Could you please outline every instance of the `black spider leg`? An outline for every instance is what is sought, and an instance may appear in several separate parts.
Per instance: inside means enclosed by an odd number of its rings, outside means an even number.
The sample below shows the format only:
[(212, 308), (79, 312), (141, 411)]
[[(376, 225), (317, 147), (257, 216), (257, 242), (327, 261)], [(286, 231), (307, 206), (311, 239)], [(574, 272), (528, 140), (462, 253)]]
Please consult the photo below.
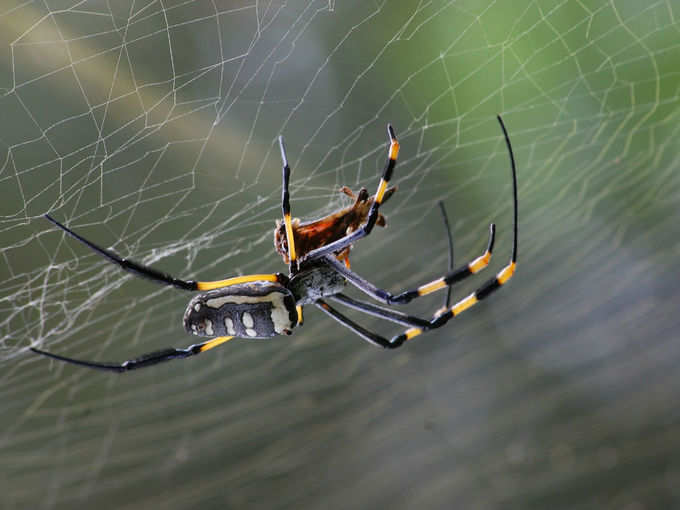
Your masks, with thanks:
[[(453, 271), (454, 263), (454, 250), (453, 239), (449, 222), (445, 207), (442, 201), (439, 201), (438, 203), (443, 220), (445, 228), (446, 228), (448, 243), (448, 263), (447, 270), (449, 273)], [(452, 287), (448, 285), (445, 299), (443, 308), (445, 309), (450, 306), (450, 302), (452, 291)]]
[(502, 129), (506, 143), (511, 163), (513, 191), (513, 246), (511, 258), (512, 264), (516, 263), (518, 246), (518, 192), (517, 187), (516, 164), (509, 136), (503, 121), (500, 115), (497, 115), (497, 119)]
[[(283, 137), (279, 135), (279, 143), (281, 156), (283, 164), (282, 171), (282, 210), (288, 248), (289, 266), (289, 272), (291, 278), (299, 271), (299, 267), (296, 254), (290, 209), (290, 195), (289, 191), (290, 169), (286, 153)], [(297, 324), (301, 326), (304, 322), (303, 308), (300, 304), (296, 306), (297, 314)]]
[(40, 350), (33, 347), (29, 348), (34, 352), (56, 360), (103, 371), (124, 372), (131, 370), (148, 367), (162, 362), (190, 357), (201, 353), (225, 342), (234, 337), (218, 337), (202, 343), (190, 345), (189, 347), (182, 349), (169, 348), (142, 355), (140, 357), (125, 361), (121, 363), (109, 362), (95, 362), (75, 359)]
[(96, 253), (130, 273), (161, 284), (189, 291), (201, 291), (222, 288), (237, 284), (256, 281), (268, 281), (277, 282), (285, 285), (287, 277), (280, 273), (247, 275), (214, 281), (198, 281), (177, 279), (170, 275), (128, 259), (123, 258), (111, 251), (105, 249), (86, 239), (68, 228), (47, 214), (47, 219), (71, 236), (86, 245)]
[(431, 320), (429, 320), (406, 314), (402, 312), (370, 303), (362, 300), (358, 300), (341, 293), (327, 297), (330, 299), (340, 303), (348, 307), (361, 312), (402, 325), (425, 328), (429, 328)]
[(416, 289), (405, 291), (398, 294), (393, 294), (376, 286), (346, 267), (332, 256), (325, 256), (323, 260), (348, 281), (360, 290), (373, 298), (386, 304), (405, 304), (416, 298), (457, 283), (483, 269), (488, 265), (493, 249), (495, 238), (495, 224), (490, 224), (489, 237), (487, 248), (484, 254), (471, 262), (449, 272), (444, 276), (421, 286)]
[(166, 285), (175, 287), (184, 290), (194, 291), (198, 289), (198, 282), (190, 280), (185, 281), (174, 277), (170, 275), (128, 259), (123, 258), (111, 251), (103, 248), (84, 238), (48, 215), (44, 217), (65, 232), (111, 262), (119, 266), (124, 270), (138, 276)]
[(393, 343), (386, 338), (370, 331), (353, 321), (336, 310), (323, 300), (317, 300), (314, 304), (320, 309), (332, 318), (365, 340), (374, 345), (386, 348), (395, 348), (400, 346), (404, 342), (398, 343), (399, 342)]
[(311, 251), (305, 255), (304, 260), (313, 260), (330, 254), (339, 252), (359, 239), (364, 237), (370, 234), (378, 218), (379, 209), (385, 197), (387, 186), (392, 176), (398, 155), (399, 149), (399, 144), (392, 126), (389, 123), (387, 127), (390, 143), (388, 154), (388, 159), (385, 165), (375, 198), (368, 215), (365, 223), (355, 231), (342, 238)]
[(395, 335), (390, 339), (369, 330), (358, 324), (332, 307), (323, 300), (318, 300), (314, 304), (332, 318), (365, 340), (374, 345), (390, 349), (399, 348), (409, 337), (408, 332), (415, 331), (420, 333), (443, 326), (447, 322), (435, 317), (430, 321), (411, 316), (364, 302), (354, 300), (339, 293), (331, 298), (357, 310), (390, 321), (412, 326), (406, 334)]
[(290, 195), (289, 190), (290, 172), (291, 172), (286, 153), (283, 136), (279, 136), (279, 144), (281, 156), (283, 164), (282, 169), (282, 211), (288, 248), (289, 266), (289, 272), (291, 277), (298, 272), (298, 265), (293, 232), (292, 227), (292, 222), (290, 210)]

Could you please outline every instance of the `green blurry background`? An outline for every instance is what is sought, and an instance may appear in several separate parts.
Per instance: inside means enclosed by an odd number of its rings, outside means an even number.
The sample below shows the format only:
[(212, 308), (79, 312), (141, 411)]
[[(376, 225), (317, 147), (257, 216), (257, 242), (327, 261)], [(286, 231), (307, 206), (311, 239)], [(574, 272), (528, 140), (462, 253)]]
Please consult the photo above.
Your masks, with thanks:
[[(631, 510), (680, 506), (680, 467), (678, 258), (680, 38), (680, 2), (596, 1), (268, 2), (54, 1), (2, 3), (0, 21), (0, 509), (49, 508), (623, 508)], [(275, 137), (283, 133), (293, 169), (292, 214), (309, 219), (348, 203), (339, 186), (375, 188), (387, 151), (386, 122), (394, 124), (402, 147), (394, 179), (400, 189), (385, 207), (389, 225), (356, 244), (352, 259), (354, 270), (394, 292), (439, 277), (447, 266), (446, 240), (436, 204), (446, 203), (454, 230), (456, 259), (460, 264), (482, 252), (489, 221), (497, 222), (498, 238), (490, 275), (507, 263), (511, 244), (511, 185), (508, 159), (495, 113), (504, 115), (519, 166), (520, 240), (517, 276), (498, 293), (443, 328), (390, 353), (369, 346), (311, 307), (295, 336), (265, 341), (236, 340), (201, 356), (119, 376), (51, 362), (27, 351), (30, 345), (85, 359), (122, 360), (163, 347), (187, 345), (180, 318), (189, 295), (126, 276), (59, 232), (40, 216), (48, 212), (97, 243), (181, 277), (208, 279), (286, 269), (272, 247), (272, 229), (280, 211), (280, 160)], [(427, 317), (442, 304), (440, 295), (413, 304), (409, 310)], [(401, 330), (368, 316), (360, 322), (389, 336)], [(489, 275), (483, 275), (455, 290), (461, 298)]]

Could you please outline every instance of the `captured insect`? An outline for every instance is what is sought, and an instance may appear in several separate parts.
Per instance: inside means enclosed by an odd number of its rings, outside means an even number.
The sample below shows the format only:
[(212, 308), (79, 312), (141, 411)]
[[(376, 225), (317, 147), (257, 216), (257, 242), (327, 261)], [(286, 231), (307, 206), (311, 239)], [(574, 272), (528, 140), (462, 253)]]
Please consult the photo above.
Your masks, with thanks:
[[(292, 218), (292, 228), (295, 247), (298, 257), (302, 258), (311, 250), (335, 241), (356, 230), (366, 221), (376, 197), (369, 197), (367, 190), (362, 187), (356, 196), (347, 186), (343, 186), (339, 191), (356, 200), (353, 204), (320, 219), (302, 223), (296, 218)], [(282, 256), (285, 263), (289, 264), (287, 239), (285, 227), (285, 223), (277, 220), (274, 243), (276, 251)], [(351, 244), (335, 255), (339, 260), (343, 260), (348, 268)], [(396, 186), (387, 189), (383, 197), (382, 205), (396, 192)], [(382, 227), (386, 226), (386, 218), (379, 212), (375, 224)]]
[[(150, 366), (165, 361), (193, 356), (218, 346), (236, 337), (249, 338), (268, 338), (283, 334), (289, 335), (302, 321), (302, 306), (312, 304), (357, 335), (373, 345), (393, 349), (423, 333), (439, 327), (497, 290), (513, 276), (516, 267), (518, 228), (518, 208), (516, 166), (510, 140), (502, 119), (498, 116), (510, 159), (513, 190), (513, 244), (510, 262), (495, 276), (489, 279), (471, 294), (454, 304), (440, 309), (429, 319), (420, 318), (383, 306), (352, 298), (342, 293), (347, 282), (383, 305), (403, 305), (414, 299), (451, 286), (488, 266), (491, 257), (495, 236), (495, 225), (491, 224), (487, 248), (483, 254), (467, 264), (448, 271), (446, 275), (413, 289), (394, 294), (379, 288), (354, 272), (344, 262), (354, 242), (369, 235), (376, 224), (385, 223), (378, 209), (395, 190), (388, 187), (398, 156), (399, 144), (392, 126), (387, 127), (389, 139), (388, 158), (375, 195), (369, 198), (365, 189), (358, 193), (355, 206), (341, 210), (315, 222), (300, 224), (291, 220), (289, 186), (290, 171), (283, 138), (278, 137), (283, 167), (282, 202), (283, 230), (277, 225), (275, 242), (277, 250), (289, 261), (289, 274), (255, 274), (214, 281), (182, 280), (152, 268), (124, 258), (87, 240), (46, 214), (48, 220), (110, 262), (135, 275), (182, 290), (199, 292), (190, 301), (184, 314), (184, 328), (189, 333), (211, 339), (182, 349), (168, 348), (119, 363), (86, 361), (63, 356), (31, 347), (33, 352), (58, 360), (95, 369), (119, 372)], [(339, 303), (357, 311), (406, 326), (407, 330), (389, 339), (364, 328), (331, 306), (326, 299)], [(298, 252), (298, 242), (304, 245)]]

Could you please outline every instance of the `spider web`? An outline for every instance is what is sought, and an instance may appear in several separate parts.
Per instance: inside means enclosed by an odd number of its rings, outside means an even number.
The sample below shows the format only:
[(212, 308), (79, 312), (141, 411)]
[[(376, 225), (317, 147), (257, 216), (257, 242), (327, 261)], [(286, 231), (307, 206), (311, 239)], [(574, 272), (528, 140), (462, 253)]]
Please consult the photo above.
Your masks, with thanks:
[[(678, 391), (678, 257), (680, 36), (677, 1), (424, 1), (420, 2), (47, 0), (3, 3), (0, 9), (0, 255), (0, 403), (0, 508), (70, 508), (84, 503), (101, 508), (319, 508), (448, 508), (453, 500), (463, 507), (671, 507), (679, 504)], [(489, 222), (499, 225), (490, 275), (508, 261), (512, 231), (510, 170), (496, 112), (507, 124), (519, 166), (520, 248), (517, 276), (500, 292), (448, 325), (390, 353), (372, 348), (309, 306), (304, 326), (291, 337), (264, 342), (233, 341), (207, 354), (116, 377), (52, 362), (29, 353), (30, 345), (82, 359), (122, 360), (164, 347), (189, 345), (179, 320), (189, 295), (125, 275), (43, 219), (46, 212), (98, 244), (182, 278), (218, 279), (234, 275), (286, 270), (272, 246), (274, 220), (280, 216), (281, 164), (276, 137), (284, 135), (292, 168), (292, 214), (308, 220), (350, 203), (339, 187), (375, 189), (387, 153), (386, 123), (394, 125), (402, 147), (394, 178), (399, 190), (385, 207), (389, 225), (356, 244), (351, 256), (354, 270), (393, 292), (416, 286), (440, 275), (447, 266), (447, 243), (436, 202), (444, 201), (451, 217), (458, 264), (480, 254)], [(419, 299), (408, 311), (429, 317), (444, 297)], [(401, 330), (376, 319), (348, 314), (370, 328), (390, 336)], [(454, 292), (460, 298), (487, 278), (479, 276)]]

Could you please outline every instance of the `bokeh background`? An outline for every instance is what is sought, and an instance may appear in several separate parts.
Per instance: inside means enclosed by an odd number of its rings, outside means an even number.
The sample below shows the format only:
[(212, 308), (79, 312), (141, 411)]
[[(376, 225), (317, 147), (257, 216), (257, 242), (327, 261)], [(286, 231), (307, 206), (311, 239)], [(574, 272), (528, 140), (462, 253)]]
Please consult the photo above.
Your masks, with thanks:
[[(679, 327), (680, 81), (679, 1), (299, 1), (278, 2), (9, 0), (0, 11), (0, 509), (63, 508), (608, 508), (635, 510), (680, 507)], [(402, 148), (394, 180), (400, 189), (385, 207), (389, 225), (356, 244), (351, 261), (356, 272), (395, 292), (440, 276), (447, 266), (446, 238), (436, 204), (443, 200), (451, 218), (458, 264), (480, 254), (489, 222), (498, 223), (498, 239), (489, 275), (506, 264), (511, 244), (511, 185), (508, 158), (495, 113), (504, 115), (519, 166), (520, 235), (518, 271), (506, 287), (444, 328), (420, 337), (391, 353), (370, 346), (311, 307), (295, 336), (264, 341), (236, 340), (200, 356), (118, 376), (52, 362), (28, 352), (30, 345), (85, 359), (121, 361), (162, 347), (188, 345), (180, 320), (190, 295), (127, 276), (57, 230), (41, 216), (48, 212), (97, 243), (181, 277), (208, 279), (286, 269), (271, 245), (274, 220), (280, 216), (280, 162), (276, 137), (284, 134), (292, 167), (292, 213), (308, 220), (349, 203), (339, 186), (374, 188), (386, 156), (386, 122), (395, 125)], [(429, 296), (408, 309), (426, 317), (440, 306), (443, 296)], [(360, 323), (391, 336), (401, 329), (367, 316)], [(454, 291), (460, 298), (489, 276), (484, 274)]]

